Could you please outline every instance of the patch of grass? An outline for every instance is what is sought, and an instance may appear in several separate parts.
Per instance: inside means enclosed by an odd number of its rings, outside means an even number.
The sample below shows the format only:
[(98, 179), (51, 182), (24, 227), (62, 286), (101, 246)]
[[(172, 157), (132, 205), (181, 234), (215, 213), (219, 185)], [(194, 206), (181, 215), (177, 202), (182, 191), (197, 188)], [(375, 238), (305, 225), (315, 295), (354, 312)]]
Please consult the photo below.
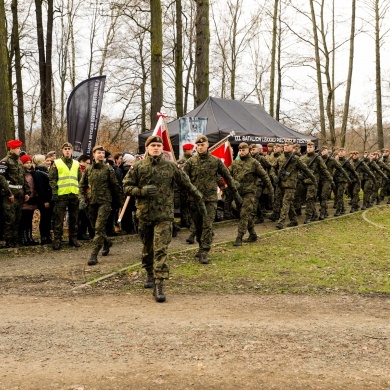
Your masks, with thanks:
[(169, 282), (169, 288), (179, 294), (182, 289), (186, 292), (245, 293), (272, 294), (284, 293), (297, 294), (341, 293), (364, 294), (390, 294), (390, 259), (389, 248), (390, 228), (390, 208), (376, 208), (369, 211), (370, 220), (389, 228), (380, 228), (362, 219), (361, 213), (356, 213), (347, 217), (299, 227), (266, 235), (258, 242), (237, 248), (229, 244), (214, 246), (210, 253), (210, 264), (206, 266), (199, 264), (193, 256), (195, 252), (185, 252), (169, 257), (172, 278)]

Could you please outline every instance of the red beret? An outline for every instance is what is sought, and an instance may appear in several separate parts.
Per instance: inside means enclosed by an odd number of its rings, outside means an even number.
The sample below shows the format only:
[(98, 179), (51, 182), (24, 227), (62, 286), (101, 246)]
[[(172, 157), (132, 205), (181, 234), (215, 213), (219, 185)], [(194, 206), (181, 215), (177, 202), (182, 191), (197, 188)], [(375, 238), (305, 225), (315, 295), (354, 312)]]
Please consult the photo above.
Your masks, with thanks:
[(24, 164), (28, 161), (32, 161), (32, 158), (28, 155), (26, 154), (22, 156), (21, 155), (20, 159), (23, 164)]
[(186, 143), (188, 144), (185, 144), (182, 146), (183, 150), (192, 150), (194, 149), (194, 145), (190, 143)]
[(7, 144), (8, 148), (12, 149), (17, 148), (22, 146), (24, 144), (19, 140), (11, 140), (7, 142)]

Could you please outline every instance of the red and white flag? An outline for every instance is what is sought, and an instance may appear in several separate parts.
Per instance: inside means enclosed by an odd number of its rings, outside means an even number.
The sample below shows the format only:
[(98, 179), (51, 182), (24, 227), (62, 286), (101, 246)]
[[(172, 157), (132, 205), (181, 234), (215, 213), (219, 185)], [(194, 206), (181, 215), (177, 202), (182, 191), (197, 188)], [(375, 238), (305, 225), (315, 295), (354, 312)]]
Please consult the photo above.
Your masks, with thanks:
[(233, 160), (233, 154), (231, 146), (229, 141), (227, 139), (224, 143), (223, 141), (220, 145), (214, 145), (211, 149), (210, 147), (210, 152), (212, 155), (221, 159), (225, 166), (228, 167), (232, 164)]
[(168, 130), (167, 121), (166, 122), (167, 115), (162, 113), (157, 113), (158, 121), (152, 135), (156, 135), (162, 138), (163, 142), (163, 154), (164, 158), (171, 161), (176, 162), (176, 160), (170, 138)]

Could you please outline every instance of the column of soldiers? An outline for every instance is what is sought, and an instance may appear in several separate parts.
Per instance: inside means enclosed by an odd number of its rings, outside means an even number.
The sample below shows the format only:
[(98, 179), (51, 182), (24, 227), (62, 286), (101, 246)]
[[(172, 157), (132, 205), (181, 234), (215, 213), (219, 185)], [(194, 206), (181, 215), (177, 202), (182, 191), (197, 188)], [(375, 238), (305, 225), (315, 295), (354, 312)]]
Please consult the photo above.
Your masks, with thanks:
[[(306, 204), (304, 224), (329, 217), (328, 203), (333, 190), (335, 203), (335, 217), (345, 213), (345, 193), (351, 196), (351, 212), (370, 207), (387, 197), (390, 204), (390, 151), (367, 153), (361, 159), (358, 151), (352, 151), (347, 159), (345, 148), (340, 148), (333, 153), (325, 146), (316, 152), (314, 143), (306, 143), (306, 153), (301, 154), (301, 147), (289, 141), (282, 144), (268, 145), (267, 154), (263, 153), (261, 145), (240, 143), (238, 157), (228, 169), (221, 160), (210, 154), (208, 138), (201, 135), (195, 142), (196, 154), (192, 155), (193, 145), (188, 145), (188, 156), (177, 164), (163, 159), (163, 141), (158, 135), (147, 138), (145, 158), (130, 166), (121, 187), (112, 167), (104, 162), (105, 152), (103, 146), (94, 146), (92, 163), (82, 174), (78, 162), (72, 158), (73, 148), (69, 142), (63, 144), (60, 158), (55, 159), (49, 173), (50, 184), (54, 206), (54, 233), (53, 250), (59, 250), (62, 244), (64, 216), (68, 213), (69, 245), (78, 248), (80, 244), (77, 239), (77, 217), (79, 209), (88, 207), (90, 218), (95, 231), (89, 265), (97, 264), (99, 250), (107, 257), (113, 242), (106, 236), (104, 228), (112, 208), (123, 204), (124, 195), (135, 197), (139, 234), (143, 243), (142, 264), (146, 272), (145, 288), (152, 288), (156, 302), (164, 302), (166, 298), (163, 289), (164, 282), (169, 276), (167, 249), (172, 237), (172, 228), (174, 220), (174, 191), (176, 185), (186, 190), (185, 203), (191, 216), (192, 229), (199, 248), (195, 255), (200, 264), (208, 264), (218, 199), (217, 185), (225, 192), (229, 192), (239, 218), (237, 235), (233, 246), (241, 246), (243, 242), (253, 242), (259, 240), (254, 224), (263, 220), (266, 209), (273, 211), (269, 218), (276, 223), (276, 229), (283, 229), (288, 218), (287, 227), (298, 226), (297, 215)], [(17, 246), (16, 228), (21, 203), (29, 198), (29, 191), (19, 158), (21, 142), (17, 140), (7, 142), (9, 151), (6, 157), (0, 161), (0, 187), (2, 191), (2, 207), (4, 214), (4, 236), (7, 247)], [(363, 189), (363, 202), (360, 206), (359, 193)], [(318, 198), (320, 202), (318, 211), (315, 204)], [(243, 236), (248, 232), (249, 236), (244, 241)]]

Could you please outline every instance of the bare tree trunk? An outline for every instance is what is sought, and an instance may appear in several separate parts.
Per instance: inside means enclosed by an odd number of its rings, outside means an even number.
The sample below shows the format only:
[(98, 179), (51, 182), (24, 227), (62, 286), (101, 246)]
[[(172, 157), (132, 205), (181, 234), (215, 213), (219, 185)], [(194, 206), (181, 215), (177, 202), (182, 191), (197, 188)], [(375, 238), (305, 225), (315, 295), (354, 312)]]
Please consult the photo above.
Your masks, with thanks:
[(280, 107), (281, 103), (282, 85), (282, 79), (281, 58), (281, 49), (282, 41), (281, 37), (282, 33), (281, 7), (281, 3), (279, 3), (279, 8), (280, 6), (278, 17), (278, 36), (277, 57), (277, 65), (278, 73), (277, 71), (278, 79), (277, 90), (276, 105), (275, 114), (275, 118), (278, 122), (280, 119)]
[(196, 20), (196, 40), (195, 79), (195, 105), (197, 106), (207, 99), (209, 95), (209, 54), (210, 38), (209, 15), (209, 0), (196, 0), (197, 7)]
[(163, 46), (162, 35), (162, 15), (161, 0), (150, 0), (151, 18), (151, 128), (153, 129), (157, 122), (156, 114), (160, 111), (163, 104), (163, 90), (162, 67), (162, 50)]
[(5, 13), (4, 0), (0, 0), (0, 130), (0, 158), (4, 157), (7, 151), (6, 145), (6, 141), (15, 138), (15, 132), (12, 108), (11, 87), (9, 81), (9, 60), (7, 46), (6, 14)]
[(35, 0), (36, 9), (37, 35), (39, 59), (40, 84), (41, 102), (41, 147), (43, 152), (48, 151), (53, 143), (51, 137), (52, 139), (52, 95), (51, 91), (52, 85), (52, 45), (53, 11), (53, 0), (47, 0), (48, 7), (47, 18), (46, 45), (46, 51), (45, 47), (43, 26), (42, 7), (43, 0)]
[(311, 15), (313, 32), (315, 52), (315, 60), (317, 77), (318, 97), (319, 101), (320, 117), (320, 130), (321, 140), (324, 144), (326, 141), (326, 136), (325, 115), (325, 111), (323, 97), (323, 92), (321, 70), (321, 66), (319, 48), (319, 43), (317, 31), (317, 26), (315, 13), (314, 8), (313, 0), (308, 0), (310, 1)]
[(349, 113), (349, 106), (351, 90), (353, 69), (354, 53), (355, 32), (356, 10), (356, 0), (352, 0), (352, 13), (351, 22), (350, 39), (349, 62), (348, 73), (344, 106), (342, 122), (341, 131), (341, 137), (340, 144), (343, 148), (345, 146), (346, 138), (346, 131)]
[(175, 57), (175, 95), (176, 99), (175, 103), (176, 109), (176, 113), (177, 117), (181, 117), (184, 115), (183, 108), (183, 36), (182, 13), (182, 0), (176, 0), (176, 34)]
[(18, 133), (18, 137), (25, 145), (26, 141), (25, 125), (24, 114), (24, 101), (23, 96), (24, 92), (23, 89), (22, 74), (21, 59), (20, 44), (19, 33), (18, 10), (18, 4), (17, 0), (12, 0), (11, 8), (12, 10), (12, 36), (11, 40), (12, 44), (12, 50), (14, 51), (15, 59), (15, 68), (16, 90), (17, 101)]
[(274, 107), (274, 100), (275, 78), (276, 56), (276, 45), (278, 33), (277, 29), (278, 17), (278, 4), (279, 0), (274, 0), (273, 26), (272, 35), (271, 59), (270, 70), (270, 91), (269, 110), (269, 114), (273, 117), (275, 116)]
[(375, 72), (376, 96), (376, 105), (377, 113), (376, 111), (377, 121), (377, 130), (378, 146), (380, 149), (384, 148), (383, 121), (382, 123), (382, 103), (381, 80), (381, 64), (380, 41), (380, 25), (379, 4), (379, 0), (375, 0), (375, 65), (376, 63)]

